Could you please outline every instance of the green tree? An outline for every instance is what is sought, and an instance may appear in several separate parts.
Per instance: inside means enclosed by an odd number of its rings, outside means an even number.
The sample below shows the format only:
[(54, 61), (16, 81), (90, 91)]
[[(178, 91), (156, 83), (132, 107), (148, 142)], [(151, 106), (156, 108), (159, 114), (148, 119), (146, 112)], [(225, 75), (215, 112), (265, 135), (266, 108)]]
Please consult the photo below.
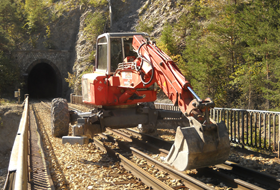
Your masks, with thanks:
[(21, 36), (21, 27), (22, 15), (16, 4), (14, 2), (13, 4), (11, 0), (1, 0), (0, 3), (0, 50), (4, 50), (7, 51), (13, 47), (17, 44), (17, 42)]
[(91, 40), (94, 45), (95, 43), (97, 38), (104, 30), (106, 22), (106, 18), (102, 12), (99, 12), (97, 11), (93, 13), (91, 12), (89, 12), (85, 20), (86, 28), (85, 26), (84, 30), (89, 40)]
[(20, 18), (21, 20), (20, 14), (18, 14), (16, 4), (14, 3), (10, 0), (1, 0), (0, 3), (0, 94), (2, 94), (12, 88), (14, 88), (15, 83), (19, 80), (19, 68), (15, 65), (8, 59), (8, 55), (11, 50), (15, 47), (18, 36), (19, 30), (20, 30), (18, 26)]
[(43, 26), (47, 23), (48, 17), (47, 18), (47, 13), (45, 10), (44, 1), (40, 0), (26, 0), (24, 5), (26, 16), (26, 21), (25, 27), (29, 33), (35, 32), (38, 27), (39, 29), (39, 26)]
[(0, 89), (0, 95), (9, 91), (13, 91), (14, 89), (14, 87), (19, 80), (19, 70), (18, 66), (12, 63), (3, 52), (3, 51), (0, 50)]
[[(236, 76), (240, 77), (243, 85), (243, 90), (248, 92), (249, 98), (249, 107), (252, 107), (252, 102), (258, 102), (259, 105), (255, 105), (260, 109), (270, 109), (272, 104), (274, 106), (279, 106), (280, 99), (279, 94), (279, 84), (280, 72), (278, 71), (279, 65), (279, 58), (280, 54), (279, 49), (279, 29), (280, 23), (279, 16), (280, 18), (279, 1), (265, 0), (257, 0), (249, 4), (245, 4), (242, 12), (238, 13), (238, 23), (240, 30), (239, 35), (243, 43), (246, 47), (243, 52), (243, 57), (246, 64), (241, 66), (238, 71), (243, 70), (245, 72), (239, 72)], [(266, 103), (263, 107), (259, 107), (262, 103)], [(243, 82), (246, 77), (248, 82)]]
[[(238, 35), (239, 29), (236, 23), (236, 13), (239, 9), (239, 5), (232, 3), (229, 0), (227, 4), (222, 4), (216, 5), (220, 8), (214, 8), (211, 19), (211, 23), (206, 27), (207, 34), (206, 41), (207, 47), (211, 53), (214, 58), (212, 67), (214, 78), (216, 79), (217, 85), (214, 89), (218, 89), (216, 96), (218, 97), (217, 102), (219, 102), (220, 106), (234, 107), (237, 106), (238, 102), (237, 100), (240, 98), (240, 89), (238, 85), (233, 82), (236, 77), (232, 75), (235, 71), (237, 66), (242, 64), (243, 60), (241, 55), (243, 50), (243, 46)], [(221, 11), (216, 11), (220, 9)]]
[[(215, 6), (210, 6), (200, 1), (194, 0), (188, 5), (185, 6), (188, 11), (188, 14), (182, 16), (176, 26), (177, 32), (181, 37), (185, 37), (185, 49), (182, 54), (183, 60), (179, 65), (186, 77), (191, 83), (197, 93), (203, 98), (209, 96), (214, 99), (218, 106), (229, 106), (228, 95), (229, 88), (228, 84), (230, 80), (229, 76), (235, 60), (230, 59), (231, 57), (228, 53), (232, 53), (234, 44), (230, 37), (233, 36), (233, 25), (228, 25), (231, 21), (232, 17), (225, 17), (224, 15), (229, 15), (234, 10), (229, 10), (225, 11), (221, 7), (225, 8), (223, 4), (216, 2)], [(223, 10), (223, 11), (216, 11), (218, 10)], [(188, 31), (185, 34), (184, 31)]]
[(159, 40), (159, 43), (161, 43), (165, 44), (166, 49), (173, 55), (176, 55), (177, 53), (177, 48), (175, 39), (173, 35), (174, 31), (173, 27), (172, 27), (169, 23), (165, 25), (161, 34), (161, 36)]
[(139, 21), (138, 25), (136, 27), (136, 31), (139, 32), (145, 32), (149, 34), (149, 33), (153, 32), (154, 28), (153, 29), (153, 24), (151, 23), (147, 23), (147, 21)]

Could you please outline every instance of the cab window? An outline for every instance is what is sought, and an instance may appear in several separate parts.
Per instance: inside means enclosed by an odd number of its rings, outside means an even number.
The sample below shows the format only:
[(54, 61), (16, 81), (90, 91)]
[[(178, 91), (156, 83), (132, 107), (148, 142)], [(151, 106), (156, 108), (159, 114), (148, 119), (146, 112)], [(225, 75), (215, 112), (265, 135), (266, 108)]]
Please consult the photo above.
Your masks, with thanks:
[(97, 55), (97, 69), (99, 69), (106, 70), (107, 68), (107, 41), (105, 37), (98, 39)]
[(123, 61), (123, 57), (122, 44), (121, 38), (112, 38), (109, 40), (111, 40), (110, 42), (111, 46), (111, 72), (116, 72), (114, 71), (118, 68), (118, 64), (122, 62)]
[(133, 52), (132, 42), (133, 38), (124, 38), (124, 45), (125, 57), (132, 56), (136, 57), (135, 58), (137, 57), (137, 54), (134, 50)]

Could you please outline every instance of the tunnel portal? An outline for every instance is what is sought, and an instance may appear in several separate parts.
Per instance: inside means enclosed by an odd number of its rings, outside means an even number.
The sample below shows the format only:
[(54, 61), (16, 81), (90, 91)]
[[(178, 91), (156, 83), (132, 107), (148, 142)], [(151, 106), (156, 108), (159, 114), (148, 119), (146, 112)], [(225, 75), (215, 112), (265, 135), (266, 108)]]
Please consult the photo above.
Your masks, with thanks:
[(51, 99), (59, 96), (59, 86), (60, 77), (59, 75), (51, 65), (47, 63), (41, 62), (32, 67), (29, 72), (28, 77), (27, 83), (28, 91), (30, 98), (35, 99)]

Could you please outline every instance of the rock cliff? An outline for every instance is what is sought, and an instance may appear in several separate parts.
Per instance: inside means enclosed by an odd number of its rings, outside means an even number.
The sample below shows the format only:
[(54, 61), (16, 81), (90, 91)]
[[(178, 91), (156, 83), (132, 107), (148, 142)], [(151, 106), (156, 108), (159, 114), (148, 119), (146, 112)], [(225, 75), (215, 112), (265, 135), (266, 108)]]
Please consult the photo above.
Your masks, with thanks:
[[(54, 3), (47, 9), (53, 9), (57, 11), (50, 11), (50, 14), (55, 15), (55, 19), (50, 19), (51, 21), (44, 27), (49, 28), (49, 32), (43, 29), (31, 37), (30, 36), (31, 42), (22, 44), (20, 49), (25, 50), (36, 49), (47, 50), (45, 49), (63, 50), (67, 50), (71, 52), (69, 57), (70, 67), (65, 69), (70, 73), (69, 79), (72, 90), (69, 89), (68, 94), (69, 95), (71, 91), (77, 94), (81, 94), (81, 87), (80, 80), (81, 76), (85, 71), (89, 72), (94, 64), (95, 44), (95, 40), (98, 35), (105, 32), (122, 32), (141, 31), (149, 33), (153, 39), (160, 37), (163, 26), (167, 23), (172, 23), (177, 21), (178, 19), (185, 11), (180, 2), (182, 1), (168, 0), (111, 0), (112, 14), (112, 24), (110, 28), (109, 8), (109, 4), (105, 1), (98, 6), (94, 6), (91, 4), (87, 4), (83, 1), (78, 0), (66, 1), (61, 0)], [(102, 31), (95, 31), (95, 27), (91, 30), (94, 35), (89, 35), (88, 28), (89, 23), (88, 19), (95, 13), (102, 15), (105, 21), (105, 26), (102, 26)], [(59, 7), (63, 8), (54, 8)]]

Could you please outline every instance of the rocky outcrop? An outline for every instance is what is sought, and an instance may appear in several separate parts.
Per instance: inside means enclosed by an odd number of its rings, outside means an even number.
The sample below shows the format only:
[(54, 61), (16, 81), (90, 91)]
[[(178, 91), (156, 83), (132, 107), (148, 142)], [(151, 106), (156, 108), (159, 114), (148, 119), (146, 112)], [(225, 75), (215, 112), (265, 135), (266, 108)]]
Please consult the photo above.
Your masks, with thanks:
[(112, 28), (109, 30), (112, 32), (128, 32), (135, 31), (135, 27), (137, 24), (139, 20), (139, 9), (141, 9), (146, 2), (146, 0), (129, 0), (123, 1), (119, 0), (117, 1), (111, 0), (112, 4)]
[(74, 93), (79, 94), (81, 94), (81, 84), (79, 79), (78, 78), (90, 65), (94, 65), (94, 63), (90, 61), (89, 56), (90, 58), (91, 53), (95, 50), (95, 44), (94, 44), (90, 41), (86, 35), (84, 30), (85, 24), (85, 20), (88, 14), (95, 11), (93, 9), (89, 9), (82, 14), (80, 18), (79, 29), (77, 36), (76, 44), (75, 48), (76, 56), (74, 61), (74, 65), (72, 69), (75, 76), (77, 77), (75, 82), (74, 89)]
[(176, 22), (181, 15), (186, 12), (183, 8), (181, 1), (171, 0), (128, 0), (124, 1), (118, 0), (120, 1), (112, 1), (112, 15), (113, 15), (111, 32), (120, 32), (135, 31), (137, 26), (139, 22), (144, 22), (148, 25), (153, 27), (153, 31), (149, 34), (154, 37), (159, 37), (165, 23), (171, 23)]
[(141, 21), (146, 23), (148, 25), (153, 27), (153, 31), (149, 34), (153, 37), (158, 37), (160, 36), (164, 26), (167, 23), (171, 23), (177, 22), (181, 15), (186, 13), (186, 11), (183, 7), (181, 3), (183, 1), (169, 0), (146, 0), (145, 4), (138, 10), (137, 11), (139, 14), (139, 22)]

